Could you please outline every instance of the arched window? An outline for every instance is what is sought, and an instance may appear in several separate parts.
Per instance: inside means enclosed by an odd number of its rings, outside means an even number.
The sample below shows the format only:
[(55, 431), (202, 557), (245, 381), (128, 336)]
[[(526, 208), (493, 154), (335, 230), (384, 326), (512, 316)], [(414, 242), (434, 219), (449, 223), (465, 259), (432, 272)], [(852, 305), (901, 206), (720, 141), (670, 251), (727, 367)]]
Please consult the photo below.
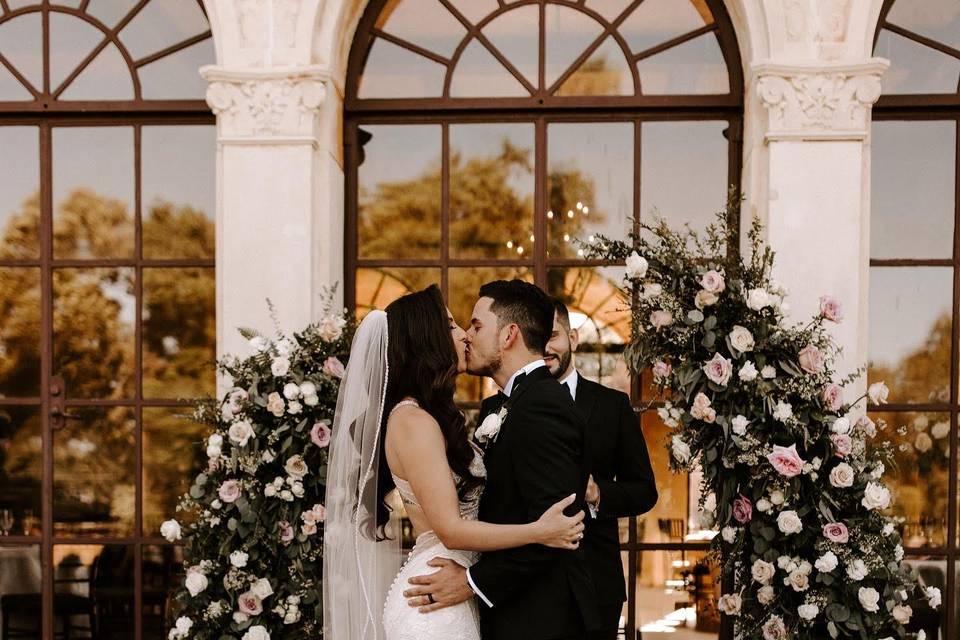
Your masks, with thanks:
[[(577, 363), (584, 375), (641, 396), (639, 380), (632, 384), (619, 356), (631, 325), (616, 291), (624, 267), (584, 259), (583, 248), (597, 233), (622, 238), (635, 220), (650, 217), (656, 209), (671, 221), (702, 226), (724, 205), (729, 184), (739, 185), (743, 94), (741, 65), (731, 24), (719, 0), (374, 0), (363, 14), (350, 56), (345, 103), (346, 178), (347, 182), (346, 297), (361, 314), (432, 282), (440, 284), (459, 323), (467, 323), (480, 283), (497, 278), (524, 277), (566, 301), (584, 341)], [(705, 548), (693, 515), (697, 509), (694, 481), (670, 476), (661, 442), (666, 430), (651, 411), (643, 425), (661, 483), (661, 500), (656, 510), (632, 523), (622, 522), (624, 565), (628, 568), (630, 601), (624, 612), (624, 628), (653, 630), (675, 624), (678, 607), (696, 621), (705, 638), (712, 637), (709, 575), (693, 571)], [(493, 389), (476, 379), (463, 379), (458, 399), (469, 409)], [(695, 597), (683, 589), (697, 585)]]
[(927, 637), (957, 637), (957, 500), (958, 332), (956, 310), (960, 301), (958, 283), (958, 122), (960, 111), (960, 5), (950, 0), (889, 0), (884, 3), (875, 41), (875, 55), (890, 59), (892, 65), (882, 78), (883, 93), (873, 111), (872, 160), (869, 378), (873, 381), (884, 379), (891, 385), (891, 404), (873, 414), (890, 424), (884, 436), (893, 441), (898, 472), (889, 478), (895, 494), (894, 512), (903, 518), (902, 532), (908, 558), (917, 564), (925, 581), (944, 590), (944, 605), (939, 615), (924, 609), (913, 617), (925, 620)]
[(0, 618), (31, 637), (53, 637), (67, 621), (75, 635), (85, 629), (102, 638), (161, 638), (167, 597), (179, 551), (159, 537), (159, 523), (170, 516), (200, 460), (194, 459), (203, 428), (188, 421), (192, 399), (213, 393), (215, 352), (213, 194), (215, 133), (197, 68), (214, 60), (209, 26), (200, 0), (0, 0), (0, 488), (0, 540)]

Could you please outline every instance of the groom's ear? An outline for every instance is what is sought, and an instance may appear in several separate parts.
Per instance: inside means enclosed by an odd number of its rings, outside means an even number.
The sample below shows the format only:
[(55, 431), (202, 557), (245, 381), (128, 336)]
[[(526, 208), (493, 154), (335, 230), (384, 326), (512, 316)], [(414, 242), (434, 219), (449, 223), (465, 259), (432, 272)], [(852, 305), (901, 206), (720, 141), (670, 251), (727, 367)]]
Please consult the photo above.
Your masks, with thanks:
[(500, 337), (501, 343), (501, 348), (505, 350), (513, 348), (513, 347), (520, 338), (520, 329), (518, 325), (514, 323), (511, 323), (506, 325), (502, 328)]

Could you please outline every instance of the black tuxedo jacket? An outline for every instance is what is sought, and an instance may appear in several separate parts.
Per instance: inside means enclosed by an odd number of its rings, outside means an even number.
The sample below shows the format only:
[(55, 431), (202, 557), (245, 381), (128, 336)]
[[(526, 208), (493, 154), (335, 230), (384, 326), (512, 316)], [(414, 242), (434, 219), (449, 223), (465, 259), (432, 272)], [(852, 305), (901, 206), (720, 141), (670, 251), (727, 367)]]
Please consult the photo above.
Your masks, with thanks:
[[(485, 455), (487, 479), (480, 503), (479, 519), (496, 524), (522, 524), (535, 521), (554, 503), (574, 493), (578, 496), (567, 514), (587, 509), (584, 498), (589, 462), (585, 448), (585, 424), (568, 391), (551, 376), (547, 367), (540, 367), (526, 375), (506, 403), (508, 412), (495, 441), (488, 443)], [(474, 586), (494, 605), (491, 609), (481, 602), (481, 627), (484, 640), (544, 640), (573, 636), (595, 627), (597, 623), (596, 600), (584, 550), (561, 550), (538, 545), (529, 545), (519, 548), (483, 553), (480, 560), (469, 570)]]

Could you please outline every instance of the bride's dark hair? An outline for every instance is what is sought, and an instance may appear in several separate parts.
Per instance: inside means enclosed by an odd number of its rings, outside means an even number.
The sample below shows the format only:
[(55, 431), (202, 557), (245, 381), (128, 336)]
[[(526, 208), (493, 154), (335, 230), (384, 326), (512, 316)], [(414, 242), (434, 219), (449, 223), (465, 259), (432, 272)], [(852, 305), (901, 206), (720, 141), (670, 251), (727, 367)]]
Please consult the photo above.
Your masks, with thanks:
[(450, 468), (461, 480), (457, 489), (460, 494), (479, 485), (480, 480), (469, 471), (475, 453), (469, 442), (464, 415), (455, 404), (454, 397), (459, 360), (451, 333), (445, 304), (439, 287), (432, 285), (423, 290), (403, 296), (386, 307), (388, 327), (388, 358), (389, 373), (383, 417), (380, 427), (379, 466), (377, 494), (377, 526), (382, 533), (392, 511), (384, 499), (395, 487), (386, 461), (385, 448), (386, 426), (391, 411), (403, 398), (412, 398), (438, 422), (446, 443), (446, 457)]

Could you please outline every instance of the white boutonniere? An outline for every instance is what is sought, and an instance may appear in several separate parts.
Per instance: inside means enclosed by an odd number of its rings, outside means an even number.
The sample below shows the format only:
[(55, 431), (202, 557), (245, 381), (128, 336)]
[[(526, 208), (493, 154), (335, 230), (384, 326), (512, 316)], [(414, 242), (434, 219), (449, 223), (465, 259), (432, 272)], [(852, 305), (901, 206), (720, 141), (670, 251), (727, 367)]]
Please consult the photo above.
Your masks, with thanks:
[(475, 434), (477, 439), (483, 444), (487, 444), (492, 441), (496, 441), (498, 435), (503, 422), (507, 415), (507, 408), (503, 407), (498, 413), (488, 415), (483, 421)]

